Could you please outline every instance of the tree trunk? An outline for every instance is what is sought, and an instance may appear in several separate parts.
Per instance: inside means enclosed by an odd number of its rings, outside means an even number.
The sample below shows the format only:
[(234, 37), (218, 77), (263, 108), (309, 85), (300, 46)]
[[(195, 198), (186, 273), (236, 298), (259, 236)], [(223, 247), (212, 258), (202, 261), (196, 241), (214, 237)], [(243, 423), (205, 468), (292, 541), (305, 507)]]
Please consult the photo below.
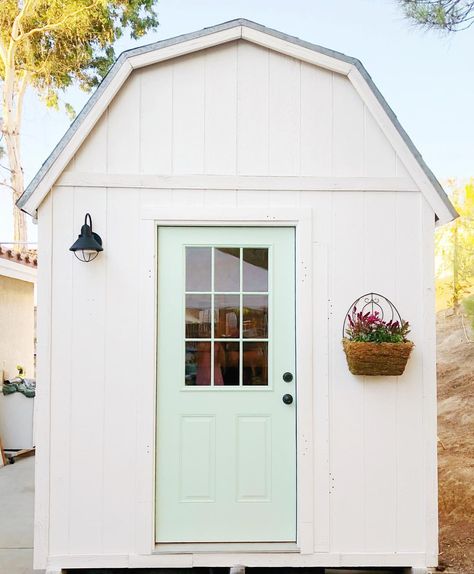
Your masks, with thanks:
[(9, 162), (10, 172), (10, 183), (12, 190), (12, 196), (13, 220), (14, 226), (13, 233), (14, 249), (21, 252), (27, 249), (26, 243), (27, 241), (27, 229), (25, 215), (16, 205), (16, 202), (22, 194), (24, 190), (24, 177), (20, 159), (20, 140), (19, 135), (15, 130), (15, 126), (10, 129), (4, 125), (3, 129)]
[(20, 138), (20, 131), (22, 115), (23, 100), (26, 89), (28, 77), (26, 72), (22, 71), (19, 74), (15, 68), (15, 45), (13, 41), (7, 54), (2, 93), (2, 121), (1, 130), (4, 135), (10, 172), (10, 186), (12, 190), (14, 230), (13, 234), (14, 248), (20, 252), (27, 249), (27, 230), (25, 214), (16, 206), (16, 202), (24, 191), (24, 176), (21, 161)]
[(459, 280), (459, 251), (458, 230), (458, 226), (459, 218), (453, 222), (453, 232), (454, 236), (453, 245), (453, 309), (457, 312), (459, 305), (459, 293), (460, 289)]

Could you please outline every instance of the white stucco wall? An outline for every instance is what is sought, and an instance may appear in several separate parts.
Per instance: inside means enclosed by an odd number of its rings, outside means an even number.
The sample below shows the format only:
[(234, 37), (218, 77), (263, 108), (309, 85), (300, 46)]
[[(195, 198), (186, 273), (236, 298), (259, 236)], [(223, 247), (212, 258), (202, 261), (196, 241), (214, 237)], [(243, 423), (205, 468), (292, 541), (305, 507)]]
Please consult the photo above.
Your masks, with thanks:
[(27, 377), (34, 378), (34, 283), (5, 276), (0, 274), (0, 323), (1, 327), (0, 346), (0, 370), (3, 370), (4, 378), (8, 379), (17, 375), (17, 365), (23, 366)]

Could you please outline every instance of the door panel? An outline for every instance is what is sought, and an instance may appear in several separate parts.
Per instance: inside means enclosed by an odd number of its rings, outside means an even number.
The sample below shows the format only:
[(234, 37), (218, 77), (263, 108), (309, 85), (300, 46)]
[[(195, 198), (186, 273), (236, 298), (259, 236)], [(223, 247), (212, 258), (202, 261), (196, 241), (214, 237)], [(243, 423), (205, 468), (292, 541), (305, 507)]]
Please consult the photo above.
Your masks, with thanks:
[(156, 509), (156, 540), (161, 543), (198, 542), (290, 542), (296, 540), (296, 464), (295, 401), (289, 406), (281, 401), (285, 393), (295, 394), (295, 379), (286, 383), (282, 377), (285, 372), (295, 373), (295, 315), (294, 228), (247, 228), (163, 227), (158, 231), (158, 350)]

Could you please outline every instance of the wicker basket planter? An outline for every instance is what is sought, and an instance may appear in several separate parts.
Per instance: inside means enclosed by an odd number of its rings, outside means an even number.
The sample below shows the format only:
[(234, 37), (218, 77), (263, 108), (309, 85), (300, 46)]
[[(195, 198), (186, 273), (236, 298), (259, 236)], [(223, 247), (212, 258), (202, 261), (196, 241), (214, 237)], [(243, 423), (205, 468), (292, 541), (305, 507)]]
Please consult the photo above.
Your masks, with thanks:
[(355, 375), (374, 376), (398, 376), (403, 374), (410, 354), (414, 345), (413, 342), (391, 343), (357, 342), (343, 338), (343, 345), (347, 360), (350, 372)]

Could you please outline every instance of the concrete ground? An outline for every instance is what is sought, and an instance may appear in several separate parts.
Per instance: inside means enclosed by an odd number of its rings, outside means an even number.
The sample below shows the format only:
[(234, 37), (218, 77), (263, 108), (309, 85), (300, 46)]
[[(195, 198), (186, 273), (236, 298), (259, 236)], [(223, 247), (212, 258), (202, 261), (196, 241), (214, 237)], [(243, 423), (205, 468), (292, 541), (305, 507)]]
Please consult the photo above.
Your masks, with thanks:
[[(33, 555), (33, 521), (34, 499), (34, 456), (18, 460), (15, 464), (5, 466), (0, 468), (0, 574), (41, 574), (38, 570), (34, 571), (32, 567)], [(325, 574), (385, 574), (401, 573), (397, 569), (388, 571), (376, 570), (337, 570), (327, 569)], [(301, 574), (305, 573), (322, 574), (325, 570), (304, 568), (295, 570)], [(91, 570), (87, 571), (81, 569), (81, 574), (104, 574), (104, 571)], [(248, 574), (262, 574), (263, 569), (247, 569)], [(214, 569), (217, 574), (225, 569)], [(181, 574), (189, 574), (186, 570), (181, 570)], [(285, 574), (292, 569), (286, 569)], [(117, 572), (108, 570), (107, 573)], [(201, 572), (208, 569), (199, 569)], [(279, 572), (275, 568), (273, 572)], [(159, 571), (153, 569), (154, 573)], [(164, 574), (163, 569), (160, 574)], [(169, 569), (166, 574), (170, 574)]]
[(18, 460), (15, 464), (5, 466), (0, 468), (0, 574), (30, 574), (34, 572), (32, 567), (33, 555), (33, 518), (34, 496), (34, 456)]

